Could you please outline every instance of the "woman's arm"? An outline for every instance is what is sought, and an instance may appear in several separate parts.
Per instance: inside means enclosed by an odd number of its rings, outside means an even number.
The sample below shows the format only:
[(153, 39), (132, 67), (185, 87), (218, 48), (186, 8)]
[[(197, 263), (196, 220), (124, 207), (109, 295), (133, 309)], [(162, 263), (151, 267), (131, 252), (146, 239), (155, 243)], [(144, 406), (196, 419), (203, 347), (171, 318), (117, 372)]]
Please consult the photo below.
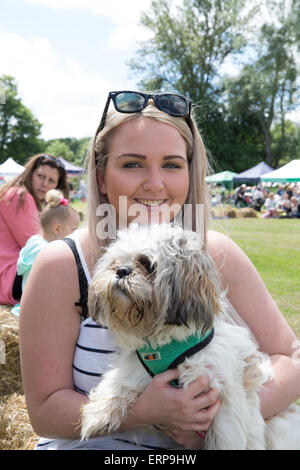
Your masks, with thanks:
[(300, 360), (295, 360), (295, 343), (297, 339), (276, 305), (257, 271), (247, 256), (234, 242), (224, 235), (216, 232), (209, 232), (208, 245), (210, 252), (214, 258), (220, 274), (223, 287), (228, 289), (228, 298), (235, 309), (248, 325), (253, 333), (259, 345), (260, 349), (270, 355), (274, 368), (274, 377), (260, 394), (262, 415), (266, 418), (270, 417), (284, 410), (300, 396)]
[(80, 298), (77, 271), (73, 256), (67, 245), (62, 242), (53, 242), (40, 252), (33, 265), (22, 298), (20, 316), (20, 347), (23, 382), (29, 414), (36, 433), (45, 437), (52, 437), (73, 438), (77, 436), (76, 425), (79, 421), (79, 408), (88, 399), (73, 390), (72, 366), (75, 347), (80, 327), (80, 314), (74, 303)]
[[(67, 245), (60, 241), (52, 243), (41, 251), (36, 259), (28, 279), (22, 298), (20, 320), (20, 346), (22, 371), (24, 387), (29, 414), (36, 433), (44, 437), (55, 438), (78, 438), (80, 434), (80, 409), (88, 398), (74, 391), (73, 386), (72, 367), (75, 348), (80, 328), (80, 315), (74, 304), (79, 298), (79, 291), (77, 270), (73, 256)], [(217, 399), (217, 392), (212, 390), (202, 395), (198, 396), (207, 386), (207, 379), (203, 377), (192, 383), (187, 390), (176, 390), (168, 383), (179, 375), (176, 370), (166, 372), (155, 378), (129, 410), (127, 422), (123, 425), (122, 430), (134, 428), (150, 424), (162, 425), (168, 428), (167, 433), (181, 443), (190, 448), (198, 446), (201, 440), (194, 430), (204, 431), (208, 428), (220, 405)]]
[(39, 233), (40, 229), (38, 210), (34, 199), (30, 193), (26, 192), (23, 203), (19, 203), (19, 193), (17, 192), (12, 196), (14, 189), (11, 189), (5, 196), (1, 204), (1, 214), (9, 230), (17, 245), (21, 248), (25, 245), (27, 241), (31, 236)]

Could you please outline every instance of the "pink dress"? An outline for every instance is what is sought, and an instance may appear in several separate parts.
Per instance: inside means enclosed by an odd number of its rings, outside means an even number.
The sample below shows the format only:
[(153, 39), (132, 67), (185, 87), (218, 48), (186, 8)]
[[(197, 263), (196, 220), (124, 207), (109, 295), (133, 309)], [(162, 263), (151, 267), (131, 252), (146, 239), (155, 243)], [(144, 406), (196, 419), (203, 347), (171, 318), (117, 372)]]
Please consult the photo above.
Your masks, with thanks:
[(14, 188), (10, 188), (6, 193), (0, 203), (0, 304), (16, 304), (16, 300), (12, 296), (12, 288), (16, 273), (16, 266), (19, 253), (21, 249), (32, 235), (39, 233), (40, 229), (37, 206), (33, 197), (30, 193), (25, 193), (24, 203), (19, 205), (19, 191)]

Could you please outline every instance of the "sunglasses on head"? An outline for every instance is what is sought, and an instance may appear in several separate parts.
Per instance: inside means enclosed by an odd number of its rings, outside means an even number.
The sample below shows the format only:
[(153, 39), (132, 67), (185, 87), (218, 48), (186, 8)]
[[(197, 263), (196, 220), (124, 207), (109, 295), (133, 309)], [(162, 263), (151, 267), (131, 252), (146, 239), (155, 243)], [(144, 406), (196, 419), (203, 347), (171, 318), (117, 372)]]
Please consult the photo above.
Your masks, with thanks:
[(63, 163), (57, 158), (51, 155), (46, 154), (42, 154), (37, 161), (37, 166), (39, 163), (43, 164), (47, 164), (47, 162), (52, 163), (54, 163), (57, 168), (60, 168), (65, 169), (65, 167)]
[(144, 94), (146, 93), (131, 91), (115, 91), (109, 93), (108, 97), (96, 135), (104, 128), (106, 118), (110, 100), (112, 100), (115, 108), (119, 113), (134, 113), (139, 112), (147, 106), (149, 99), (152, 99), (157, 109), (172, 116), (179, 117), (190, 116), (191, 108), (192, 103), (190, 99), (180, 95), (168, 93)]

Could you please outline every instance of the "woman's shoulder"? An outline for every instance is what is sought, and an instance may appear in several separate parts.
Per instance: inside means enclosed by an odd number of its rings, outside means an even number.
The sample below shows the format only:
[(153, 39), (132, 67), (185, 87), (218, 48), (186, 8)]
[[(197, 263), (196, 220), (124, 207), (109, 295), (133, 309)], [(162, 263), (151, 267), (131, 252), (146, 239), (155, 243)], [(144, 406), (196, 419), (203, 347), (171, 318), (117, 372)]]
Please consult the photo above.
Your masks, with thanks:
[(77, 268), (73, 253), (68, 245), (62, 240), (57, 240), (49, 243), (42, 248), (37, 255), (34, 261), (31, 272), (31, 278), (34, 288), (39, 287), (44, 293), (48, 290), (55, 292), (56, 300), (61, 299), (65, 292), (73, 291), (77, 286), (78, 275)]
[[(71, 268), (73, 271), (76, 266), (76, 262), (72, 250), (68, 244), (63, 240), (56, 240), (49, 243), (44, 246), (42, 250), (39, 254), (37, 259), (41, 267), (45, 267), (45, 268), (53, 266), (54, 269), (60, 269), (61, 271), (65, 271)], [(68, 237), (75, 239), (75, 236)], [(79, 235), (77, 234), (76, 238), (79, 238)]]
[(209, 253), (213, 258), (220, 275), (224, 282), (229, 278), (231, 279), (241, 271), (249, 266), (250, 260), (239, 246), (228, 236), (222, 233), (215, 231), (208, 231), (207, 238), (207, 248)]
[(207, 233), (207, 248), (211, 256), (214, 257), (226, 252), (234, 247), (234, 243), (230, 237), (220, 232), (209, 230)]
[(14, 203), (17, 204), (23, 199), (24, 203), (34, 204), (36, 206), (34, 198), (30, 192), (23, 186), (13, 186), (9, 188), (8, 188), (3, 195), (2, 199), (7, 203), (12, 204)]
[(56, 266), (54, 265), (62, 266), (66, 263), (73, 261), (74, 257), (70, 248), (64, 240), (55, 240), (45, 245), (43, 249), (39, 254), (38, 258), (41, 265)]

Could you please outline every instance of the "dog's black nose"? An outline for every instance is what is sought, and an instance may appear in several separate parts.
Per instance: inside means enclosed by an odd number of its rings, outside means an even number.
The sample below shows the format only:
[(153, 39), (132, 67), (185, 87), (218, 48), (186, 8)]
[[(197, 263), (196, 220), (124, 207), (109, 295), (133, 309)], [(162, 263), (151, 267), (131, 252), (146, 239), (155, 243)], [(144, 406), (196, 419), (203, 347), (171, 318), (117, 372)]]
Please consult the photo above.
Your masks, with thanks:
[(131, 267), (127, 266), (122, 266), (116, 271), (116, 275), (120, 278), (122, 278), (130, 274), (132, 271)]

